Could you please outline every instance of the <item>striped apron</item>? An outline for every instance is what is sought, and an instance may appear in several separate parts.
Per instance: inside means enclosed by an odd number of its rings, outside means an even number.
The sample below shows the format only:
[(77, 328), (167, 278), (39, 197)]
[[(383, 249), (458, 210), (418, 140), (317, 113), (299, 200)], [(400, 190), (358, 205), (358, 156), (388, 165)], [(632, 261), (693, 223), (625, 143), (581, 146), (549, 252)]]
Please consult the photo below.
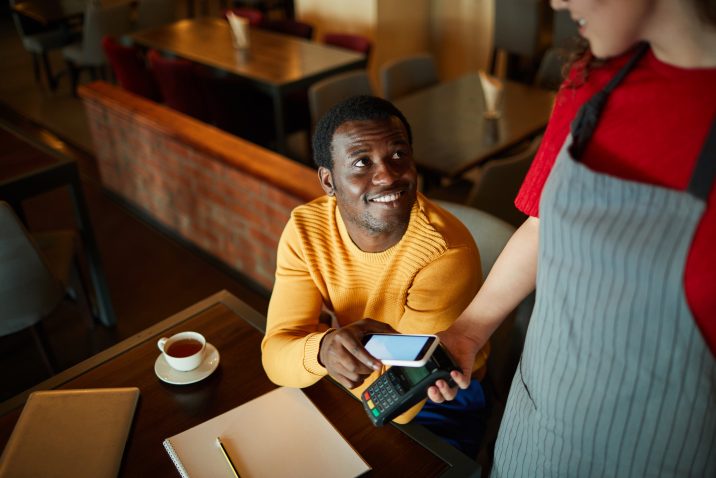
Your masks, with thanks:
[(716, 362), (695, 323), (684, 296), (683, 277), (688, 252), (716, 173), (716, 120), (713, 125), (686, 192), (621, 179), (592, 171), (578, 161), (594, 129), (603, 103), (644, 52), (643, 48), (606, 87), (584, 106), (572, 126), (572, 132), (564, 144), (542, 194), (536, 304), (525, 341), (523, 355), (513, 380), (496, 447), (493, 477), (617, 477), (676, 476), (716, 477)]

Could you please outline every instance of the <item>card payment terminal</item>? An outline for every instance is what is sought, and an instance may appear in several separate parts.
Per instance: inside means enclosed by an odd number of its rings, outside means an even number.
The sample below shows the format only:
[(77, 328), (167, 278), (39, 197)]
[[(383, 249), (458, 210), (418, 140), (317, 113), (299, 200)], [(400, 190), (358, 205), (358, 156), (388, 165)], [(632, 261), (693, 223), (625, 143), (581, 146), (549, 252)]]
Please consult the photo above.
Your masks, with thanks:
[(426, 397), (427, 388), (434, 384), (437, 379), (444, 379), (453, 387), (454, 383), (450, 376), (451, 370), (459, 370), (446, 350), (440, 345), (435, 350), (426, 364), (420, 367), (408, 367), (394, 366), (389, 369), (364, 391), (361, 397), (364, 409), (375, 426), (381, 426), (407, 410)]

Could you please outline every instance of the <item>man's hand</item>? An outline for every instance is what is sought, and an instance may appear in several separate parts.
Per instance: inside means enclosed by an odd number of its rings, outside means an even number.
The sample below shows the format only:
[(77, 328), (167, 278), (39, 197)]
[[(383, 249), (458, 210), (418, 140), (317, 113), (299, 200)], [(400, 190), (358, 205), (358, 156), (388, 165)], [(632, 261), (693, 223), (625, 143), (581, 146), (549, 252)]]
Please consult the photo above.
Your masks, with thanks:
[(382, 363), (370, 355), (365, 349), (362, 342), (363, 337), (370, 333), (395, 333), (394, 329), (387, 324), (367, 318), (333, 331), (325, 335), (321, 342), (319, 353), (319, 360), (327, 370), (330, 375), (342, 385), (348, 389), (352, 389), (360, 385), (372, 372), (381, 368)]
[[(484, 341), (477, 340), (469, 337), (461, 331), (452, 327), (437, 334), (441, 342), (448, 350), (458, 366), (462, 371), (462, 373), (455, 371), (451, 372), (451, 377), (460, 388), (465, 389), (468, 387), (471, 379), (472, 367), (477, 353), (484, 344)], [(450, 388), (445, 380), (438, 380), (435, 385), (428, 388), (428, 397), (433, 401), (437, 403), (454, 399), (458, 391), (457, 387)]]

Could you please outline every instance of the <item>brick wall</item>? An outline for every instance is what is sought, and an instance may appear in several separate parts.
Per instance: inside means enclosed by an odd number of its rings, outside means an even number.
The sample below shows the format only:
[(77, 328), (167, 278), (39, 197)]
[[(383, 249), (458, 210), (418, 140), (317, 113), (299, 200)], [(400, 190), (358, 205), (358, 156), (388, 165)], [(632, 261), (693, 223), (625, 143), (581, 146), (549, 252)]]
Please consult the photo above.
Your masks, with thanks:
[(292, 209), (322, 194), (315, 171), (310, 168), (162, 106), (135, 96), (112, 85), (98, 82), (80, 88), (89, 122), (103, 185), (144, 211), (164, 226), (270, 290), (274, 280), (276, 250), (279, 237)]

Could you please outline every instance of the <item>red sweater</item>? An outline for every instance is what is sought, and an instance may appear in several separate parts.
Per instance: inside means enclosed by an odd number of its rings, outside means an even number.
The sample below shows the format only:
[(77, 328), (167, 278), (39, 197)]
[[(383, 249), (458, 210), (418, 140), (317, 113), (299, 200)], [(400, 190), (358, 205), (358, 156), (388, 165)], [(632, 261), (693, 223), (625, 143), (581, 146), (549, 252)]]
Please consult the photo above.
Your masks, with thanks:
[[(594, 170), (618, 177), (685, 191), (712, 123), (716, 117), (716, 69), (681, 69), (660, 62), (650, 50), (636, 67), (612, 93), (604, 109), (596, 130), (584, 152), (583, 163)], [(528, 215), (538, 217), (540, 196), (558, 153), (569, 131), (570, 124), (580, 106), (605, 85), (631, 55), (624, 55), (590, 71), (588, 81), (576, 88), (563, 85), (557, 97), (551, 119), (538, 152), (515, 201), (516, 206)], [(699, 224), (688, 255), (684, 280), (687, 301), (701, 331), (712, 351), (716, 356), (716, 188), (712, 188), (705, 212)], [(569, 78), (574, 79), (579, 72), (573, 71)]]

